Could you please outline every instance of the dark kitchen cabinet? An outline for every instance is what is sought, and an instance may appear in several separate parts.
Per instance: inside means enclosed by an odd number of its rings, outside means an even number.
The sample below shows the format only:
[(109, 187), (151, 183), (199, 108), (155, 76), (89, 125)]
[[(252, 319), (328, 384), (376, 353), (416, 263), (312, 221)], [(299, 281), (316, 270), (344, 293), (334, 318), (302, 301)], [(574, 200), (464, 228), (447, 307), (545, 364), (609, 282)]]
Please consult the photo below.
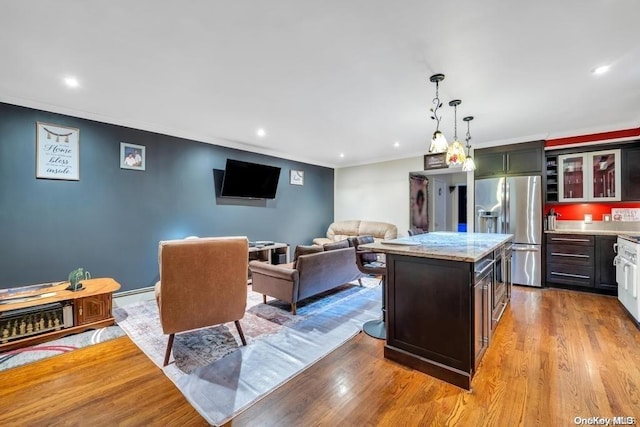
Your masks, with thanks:
[(558, 159), (556, 155), (548, 155), (546, 159), (545, 192), (545, 200), (548, 202), (558, 202), (559, 193), (558, 192), (558, 166), (557, 161)]
[(542, 173), (544, 141), (533, 141), (533, 142), (514, 144), (483, 149), (478, 149), (474, 151), (476, 165), (475, 178), (483, 178), (508, 175), (536, 175)]
[(594, 288), (594, 269), (595, 265), (594, 256), (594, 236), (578, 234), (559, 234), (548, 234), (546, 246), (546, 280), (547, 284), (557, 283), (558, 284)]
[(640, 147), (634, 147), (630, 148), (622, 148), (621, 171), (622, 175), (621, 179), (622, 185), (621, 187), (622, 201), (640, 201)]
[(569, 234), (568, 233), (545, 233), (546, 241), (545, 249), (546, 255), (546, 286), (563, 285), (572, 288), (589, 288), (594, 292), (610, 294), (617, 292), (616, 272), (613, 262), (615, 255), (613, 248), (618, 236), (611, 235)]
[(616, 254), (615, 253), (613, 247), (617, 240), (617, 236), (603, 236), (597, 235), (595, 238), (595, 287), (599, 289), (609, 290), (613, 290), (617, 291), (616, 272), (613, 260)]

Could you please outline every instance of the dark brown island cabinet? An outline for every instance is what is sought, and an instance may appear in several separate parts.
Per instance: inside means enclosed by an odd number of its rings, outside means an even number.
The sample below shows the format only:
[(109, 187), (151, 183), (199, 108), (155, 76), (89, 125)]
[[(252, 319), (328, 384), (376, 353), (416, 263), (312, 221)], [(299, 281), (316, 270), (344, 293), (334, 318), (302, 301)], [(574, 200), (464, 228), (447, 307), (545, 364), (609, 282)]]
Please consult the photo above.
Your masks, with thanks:
[(510, 300), (511, 291), (509, 258), (512, 235), (502, 234), (436, 232), (396, 239), (386, 243), (381, 242), (364, 245), (364, 249), (386, 254), (387, 272), (386, 307), (387, 341), (384, 350), (385, 357), (467, 390), (471, 389), (472, 379), (484, 354), (491, 342), (491, 336)]

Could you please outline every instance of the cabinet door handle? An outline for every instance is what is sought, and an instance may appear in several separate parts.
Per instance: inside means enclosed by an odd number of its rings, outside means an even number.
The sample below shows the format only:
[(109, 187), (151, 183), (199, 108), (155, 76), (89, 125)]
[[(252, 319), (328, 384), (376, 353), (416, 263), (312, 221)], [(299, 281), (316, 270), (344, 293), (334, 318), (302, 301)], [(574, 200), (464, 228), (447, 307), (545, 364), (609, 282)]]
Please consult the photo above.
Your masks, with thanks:
[(552, 275), (559, 276), (577, 278), (584, 279), (588, 279), (591, 277), (583, 275), (566, 273), (556, 272), (551, 272), (550, 274)]
[(492, 268), (495, 263), (495, 260), (492, 260), (484, 266), (483, 267), (479, 272), (476, 272), (476, 276), (478, 277), (482, 277), (490, 268)]
[(583, 258), (590, 258), (590, 256), (589, 255), (573, 254), (560, 253), (552, 252), (551, 255), (554, 256), (566, 257)]
[(559, 241), (578, 242), (590, 242), (590, 239), (584, 239), (566, 238), (558, 238), (552, 237), (551, 240), (554, 241)]

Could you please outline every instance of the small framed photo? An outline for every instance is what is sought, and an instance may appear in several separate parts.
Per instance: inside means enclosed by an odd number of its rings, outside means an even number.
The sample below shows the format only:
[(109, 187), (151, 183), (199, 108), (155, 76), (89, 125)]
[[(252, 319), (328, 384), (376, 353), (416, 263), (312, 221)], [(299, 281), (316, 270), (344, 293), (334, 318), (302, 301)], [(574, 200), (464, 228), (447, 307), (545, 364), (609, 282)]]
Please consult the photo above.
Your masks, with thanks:
[(300, 185), (300, 186), (304, 185), (304, 171), (298, 170), (290, 170), (290, 184), (293, 185)]
[(121, 142), (120, 147), (120, 168), (124, 169), (139, 170), (144, 171), (146, 167), (146, 160), (145, 158), (146, 150), (145, 146), (137, 145)]

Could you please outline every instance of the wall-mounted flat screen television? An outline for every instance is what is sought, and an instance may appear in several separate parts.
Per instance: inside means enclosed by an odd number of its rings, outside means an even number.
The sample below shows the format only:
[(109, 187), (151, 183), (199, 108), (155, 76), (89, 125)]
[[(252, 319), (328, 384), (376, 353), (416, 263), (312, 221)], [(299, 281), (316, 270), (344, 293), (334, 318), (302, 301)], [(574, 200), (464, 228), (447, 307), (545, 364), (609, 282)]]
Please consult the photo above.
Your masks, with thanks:
[(281, 168), (277, 167), (253, 163), (230, 159), (227, 158), (221, 190), (221, 197), (251, 198), (256, 199), (275, 199), (277, 188)]

